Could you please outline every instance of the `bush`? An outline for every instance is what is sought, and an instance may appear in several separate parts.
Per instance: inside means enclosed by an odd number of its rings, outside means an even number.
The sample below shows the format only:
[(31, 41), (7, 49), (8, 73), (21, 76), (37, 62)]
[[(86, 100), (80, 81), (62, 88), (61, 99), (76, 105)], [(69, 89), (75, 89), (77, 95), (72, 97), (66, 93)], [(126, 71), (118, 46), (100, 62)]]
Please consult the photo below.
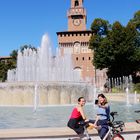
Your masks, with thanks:
[(138, 84), (134, 84), (134, 91), (137, 91), (137, 93), (140, 93), (140, 83), (136, 83)]

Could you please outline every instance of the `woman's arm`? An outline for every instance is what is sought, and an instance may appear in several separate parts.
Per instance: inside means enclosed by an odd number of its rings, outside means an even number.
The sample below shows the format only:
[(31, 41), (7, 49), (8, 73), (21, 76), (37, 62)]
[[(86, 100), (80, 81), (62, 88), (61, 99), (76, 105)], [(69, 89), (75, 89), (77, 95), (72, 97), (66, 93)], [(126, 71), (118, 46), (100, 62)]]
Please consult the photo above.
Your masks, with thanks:
[(100, 117), (97, 115), (96, 114), (96, 118), (94, 124), (95, 125), (97, 125), (97, 123)]
[(105, 109), (108, 108), (109, 105), (107, 104), (104, 105), (98, 104), (98, 106)]
[(78, 107), (78, 111), (80, 112), (83, 119), (86, 120), (86, 117), (84, 112), (83, 107)]

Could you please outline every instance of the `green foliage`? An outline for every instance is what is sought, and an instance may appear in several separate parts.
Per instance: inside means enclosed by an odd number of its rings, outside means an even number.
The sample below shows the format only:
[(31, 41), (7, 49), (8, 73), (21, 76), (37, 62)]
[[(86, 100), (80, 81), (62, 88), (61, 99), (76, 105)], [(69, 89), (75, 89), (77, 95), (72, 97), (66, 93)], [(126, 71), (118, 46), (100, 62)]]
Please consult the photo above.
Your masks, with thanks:
[(20, 51), (23, 52), (25, 48), (26, 49), (28, 48), (36, 51), (38, 50), (34, 47), (35, 46), (30, 45), (25, 45), (20, 47)]
[(132, 18), (130, 21), (130, 23), (134, 24), (137, 30), (140, 32), (140, 10), (138, 11), (134, 14), (133, 20)]
[[(9, 69), (13, 69), (16, 68), (17, 58), (18, 50), (14, 50), (10, 53), (11, 59), (7, 60), (6, 62), (2, 61), (0, 61), (0, 81), (4, 82), (7, 78), (7, 73)], [(20, 47), (20, 51), (23, 52), (23, 50), (29, 48), (35, 50), (36, 50), (36, 48), (30, 45), (25, 45)]]
[(0, 81), (4, 82), (5, 81), (7, 77), (7, 73), (8, 69), (11, 69), (15, 68), (15, 64), (12, 60), (13, 59), (7, 60), (7, 62), (1, 61), (0, 62)]
[[(107, 73), (108, 77), (119, 77), (131, 75), (135, 76), (138, 70), (139, 72), (140, 68), (140, 34), (138, 29), (139, 25), (138, 23), (140, 18), (140, 12), (137, 12), (134, 19), (133, 19), (128, 23), (126, 27), (124, 27), (121, 23), (117, 21), (111, 25), (106, 21), (102, 19), (95, 19), (91, 25), (91, 29), (94, 33), (94, 34), (90, 39), (90, 49), (94, 50), (94, 54), (93, 64), (97, 67), (95, 68), (102, 69), (107, 68), (108, 72)], [(134, 24), (134, 20), (136, 22), (137, 20), (137, 24)], [(99, 29), (101, 28), (102, 30)]]
[(110, 26), (108, 21), (106, 20), (104, 20), (100, 18), (96, 18), (91, 25), (91, 30), (95, 33), (93, 34), (102, 36), (107, 34), (109, 26)]
[(140, 93), (140, 83), (138, 83), (134, 85), (134, 91), (137, 91), (137, 93)]

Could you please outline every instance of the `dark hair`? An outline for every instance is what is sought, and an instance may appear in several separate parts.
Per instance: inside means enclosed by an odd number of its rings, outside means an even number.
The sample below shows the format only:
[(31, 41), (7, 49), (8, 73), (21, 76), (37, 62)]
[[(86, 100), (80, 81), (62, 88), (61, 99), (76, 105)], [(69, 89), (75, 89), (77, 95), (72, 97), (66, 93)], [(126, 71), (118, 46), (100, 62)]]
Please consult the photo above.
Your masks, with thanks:
[(84, 99), (84, 97), (79, 97), (78, 100), (79, 103), (81, 100), (82, 99)]
[(98, 94), (98, 98), (101, 97), (105, 99), (104, 106), (107, 102), (108, 104), (107, 99), (104, 94)]
[(104, 94), (98, 94), (98, 97), (106, 98)]

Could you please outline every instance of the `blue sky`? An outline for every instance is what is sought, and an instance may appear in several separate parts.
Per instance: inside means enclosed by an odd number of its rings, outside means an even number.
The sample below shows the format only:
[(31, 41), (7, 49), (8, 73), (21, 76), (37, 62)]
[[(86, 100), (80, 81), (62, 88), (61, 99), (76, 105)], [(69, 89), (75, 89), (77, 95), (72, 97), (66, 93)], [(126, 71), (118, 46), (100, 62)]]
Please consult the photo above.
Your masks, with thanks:
[[(0, 0), (0, 56), (8, 56), (14, 49), (18, 49), (22, 46), (28, 44), (32, 45), (36, 47), (40, 47), (41, 39), (43, 34), (48, 33), (52, 42), (54, 48), (57, 47), (57, 37), (56, 32), (61, 31), (67, 31), (67, 17), (66, 15), (67, 11), (70, 7), (70, 0)], [(111, 24), (116, 21), (120, 21), (124, 26), (131, 19), (136, 11), (140, 10), (140, 0), (84, 0), (84, 6), (87, 12), (87, 29), (90, 29), (91, 22), (96, 18), (102, 18), (108, 20)]]

